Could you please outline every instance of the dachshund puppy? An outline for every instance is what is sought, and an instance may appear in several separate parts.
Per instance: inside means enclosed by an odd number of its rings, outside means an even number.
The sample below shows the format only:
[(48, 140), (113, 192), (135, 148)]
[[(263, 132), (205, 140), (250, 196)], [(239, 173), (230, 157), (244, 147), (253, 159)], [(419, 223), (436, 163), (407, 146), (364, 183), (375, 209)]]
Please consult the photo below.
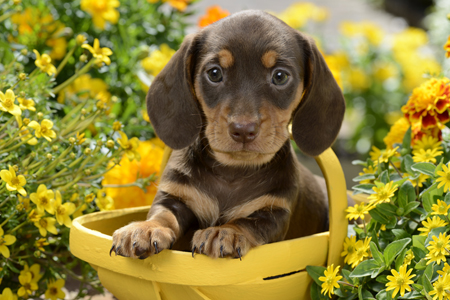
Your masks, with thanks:
[(317, 156), (333, 144), (342, 123), (345, 107), (343, 95), (313, 40), (293, 29), (272, 15), (263, 12), (250, 10), (234, 14), (186, 37), (180, 48), (160, 74), (154, 79), (147, 96), (148, 113), (157, 135), (174, 150), (161, 179), (158, 190), (146, 221), (135, 222), (115, 231), (111, 250), (120, 255), (142, 259), (168, 248), (186, 250), (216, 258), (228, 256), (241, 258), (252, 248), (263, 244), (310, 235), (328, 230), (328, 207), (324, 182), (319, 180), (299, 163), (290, 143), (288, 125), (292, 122), (293, 137), (300, 149), (308, 155)]

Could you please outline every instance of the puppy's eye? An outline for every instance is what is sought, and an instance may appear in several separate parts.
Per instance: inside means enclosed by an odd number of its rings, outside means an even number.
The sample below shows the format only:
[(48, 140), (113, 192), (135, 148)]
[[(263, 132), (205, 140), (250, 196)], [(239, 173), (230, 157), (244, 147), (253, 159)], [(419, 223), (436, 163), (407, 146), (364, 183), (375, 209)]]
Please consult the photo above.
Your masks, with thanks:
[(222, 71), (218, 68), (212, 68), (207, 72), (209, 80), (211, 80), (213, 82), (218, 83), (216, 82), (221, 82), (223, 79)]
[(284, 71), (280, 70), (276, 70), (273, 75), (272, 78), (272, 83), (276, 85), (283, 85), (287, 82), (289, 77), (287, 73)]

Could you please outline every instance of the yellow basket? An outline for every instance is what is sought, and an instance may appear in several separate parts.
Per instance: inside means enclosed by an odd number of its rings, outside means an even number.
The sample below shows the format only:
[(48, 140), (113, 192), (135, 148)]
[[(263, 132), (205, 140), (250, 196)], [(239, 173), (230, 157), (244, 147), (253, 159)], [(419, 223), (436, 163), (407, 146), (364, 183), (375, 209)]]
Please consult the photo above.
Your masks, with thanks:
[(100, 280), (104, 286), (119, 299), (146, 300), (156, 299), (169, 300), (202, 300), (211, 299), (218, 300), (241, 299), (249, 300), (282, 299), (310, 299), (309, 290), (311, 279), (305, 270), (307, 265), (325, 266), (331, 264), (340, 265), (342, 261), (340, 255), (347, 230), (347, 222), (344, 211), (347, 206), (346, 184), (340, 163), (332, 150), (329, 149), (316, 158), (326, 180), (329, 199), (330, 231), (306, 237), (264, 245), (254, 248), (241, 259), (212, 259), (204, 255), (197, 255), (193, 259), (191, 253), (169, 250), (165, 250), (158, 254), (143, 260), (114, 256), (110, 257), (109, 253), (112, 243), (112, 233), (117, 229), (133, 221), (145, 220), (149, 207), (142, 207), (95, 213), (82, 216), (74, 220), (70, 234), (70, 250), (77, 257), (90, 263), (98, 273)]

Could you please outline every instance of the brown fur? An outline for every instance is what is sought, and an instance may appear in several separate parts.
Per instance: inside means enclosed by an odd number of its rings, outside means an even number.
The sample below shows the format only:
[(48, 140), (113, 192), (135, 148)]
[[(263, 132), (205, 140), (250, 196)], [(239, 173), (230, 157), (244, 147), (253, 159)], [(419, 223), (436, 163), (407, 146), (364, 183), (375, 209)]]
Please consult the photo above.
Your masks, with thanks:
[[(344, 113), (345, 103), (341, 92), (318, 49), (310, 38), (294, 30), (273, 16), (257, 11), (244, 11), (212, 24), (196, 34), (188, 36), (170, 62), (154, 80), (147, 96), (148, 112), (156, 133), (166, 144), (174, 149), (164, 172), (147, 221), (133, 223), (116, 231), (113, 236), (113, 250), (120, 255), (143, 258), (170, 247), (173, 242), (174, 249), (189, 250), (216, 258), (225, 256), (242, 257), (254, 246), (326, 231), (328, 227), (328, 206), (323, 179), (317, 178), (300, 164), (290, 143), (288, 127), (291, 122), (293, 137), (301, 150), (310, 155), (318, 155), (332, 144), (339, 130)], [(212, 69), (223, 74), (222, 80), (211, 81), (208, 74)], [(273, 81), (280, 74), (285, 75), (286, 81)]]

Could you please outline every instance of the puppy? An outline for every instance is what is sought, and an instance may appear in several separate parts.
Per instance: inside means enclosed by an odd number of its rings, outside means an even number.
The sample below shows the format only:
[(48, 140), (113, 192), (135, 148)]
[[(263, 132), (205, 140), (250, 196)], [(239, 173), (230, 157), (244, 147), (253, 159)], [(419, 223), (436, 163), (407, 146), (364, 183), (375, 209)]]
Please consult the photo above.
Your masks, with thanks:
[(345, 107), (343, 95), (313, 40), (293, 29), (272, 15), (258, 11), (243, 11), (221, 20), (186, 38), (172, 59), (153, 82), (147, 96), (148, 113), (157, 135), (174, 150), (161, 179), (158, 190), (146, 221), (132, 223), (114, 232), (112, 251), (119, 255), (142, 259), (168, 248), (187, 250), (215, 258), (228, 256), (241, 258), (252, 248), (263, 244), (310, 235), (328, 230), (328, 208), (324, 182), (319, 180), (299, 163), (290, 143), (288, 125), (292, 122), (293, 137), (300, 149), (308, 155), (317, 156), (333, 144), (342, 123)]

